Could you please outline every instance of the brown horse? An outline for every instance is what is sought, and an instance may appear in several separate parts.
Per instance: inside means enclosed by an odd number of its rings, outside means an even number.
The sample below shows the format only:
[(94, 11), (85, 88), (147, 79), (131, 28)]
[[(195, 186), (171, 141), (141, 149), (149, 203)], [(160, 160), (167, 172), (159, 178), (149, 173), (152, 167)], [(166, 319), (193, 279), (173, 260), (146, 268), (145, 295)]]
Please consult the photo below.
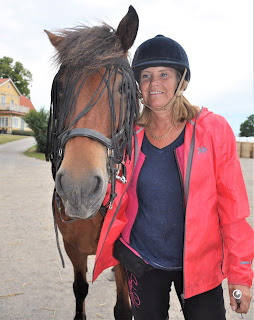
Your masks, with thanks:
[[(63, 237), (65, 249), (73, 265), (74, 271), (74, 279), (73, 288), (76, 299), (76, 310), (75, 319), (86, 319), (85, 308), (85, 298), (88, 292), (88, 284), (86, 279), (87, 265), (87, 255), (95, 255), (104, 217), (98, 210), (106, 211), (108, 206), (112, 205), (115, 197), (116, 168), (122, 161), (124, 157), (131, 157), (133, 128), (138, 114), (136, 100), (135, 83), (131, 69), (127, 59), (128, 51), (135, 39), (138, 28), (138, 17), (134, 8), (130, 6), (127, 14), (121, 21), (116, 31), (111, 27), (105, 24), (93, 27), (82, 26), (77, 28), (64, 30), (56, 35), (45, 30), (52, 44), (56, 49), (56, 60), (60, 67), (52, 85), (52, 98), (48, 132), (46, 158), (52, 162), (52, 173), (55, 180), (55, 188), (52, 202), (58, 247), (60, 253), (57, 230), (57, 226)], [(115, 273), (117, 292), (117, 300), (114, 310), (115, 319), (122, 320), (128, 320), (132, 319), (127, 286), (124, 271), (118, 264), (115, 268)], [(111, 186), (109, 202), (101, 208), (106, 193), (109, 181)]]

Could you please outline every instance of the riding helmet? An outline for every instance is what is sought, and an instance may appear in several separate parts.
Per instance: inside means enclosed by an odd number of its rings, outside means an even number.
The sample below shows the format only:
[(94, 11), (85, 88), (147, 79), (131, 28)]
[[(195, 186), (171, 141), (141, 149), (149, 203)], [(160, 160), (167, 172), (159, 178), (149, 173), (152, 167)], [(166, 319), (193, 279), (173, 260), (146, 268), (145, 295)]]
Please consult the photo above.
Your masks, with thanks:
[(141, 44), (137, 49), (134, 55), (132, 63), (132, 67), (136, 79), (139, 83), (140, 78), (140, 74), (143, 69), (150, 67), (161, 66), (165, 66), (170, 67), (179, 71), (183, 75), (185, 68), (188, 69), (185, 78), (189, 83), (190, 77), (190, 71), (188, 58), (186, 53), (182, 46), (175, 41), (169, 38), (162, 35), (158, 35), (146, 41)]

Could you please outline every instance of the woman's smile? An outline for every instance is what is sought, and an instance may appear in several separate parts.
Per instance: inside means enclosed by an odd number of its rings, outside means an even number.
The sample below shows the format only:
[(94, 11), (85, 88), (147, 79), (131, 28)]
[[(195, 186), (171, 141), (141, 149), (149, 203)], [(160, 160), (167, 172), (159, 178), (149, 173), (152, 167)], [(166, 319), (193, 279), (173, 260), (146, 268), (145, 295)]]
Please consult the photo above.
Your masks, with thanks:
[(164, 92), (158, 91), (152, 91), (148, 93), (151, 95), (156, 95), (161, 94)]

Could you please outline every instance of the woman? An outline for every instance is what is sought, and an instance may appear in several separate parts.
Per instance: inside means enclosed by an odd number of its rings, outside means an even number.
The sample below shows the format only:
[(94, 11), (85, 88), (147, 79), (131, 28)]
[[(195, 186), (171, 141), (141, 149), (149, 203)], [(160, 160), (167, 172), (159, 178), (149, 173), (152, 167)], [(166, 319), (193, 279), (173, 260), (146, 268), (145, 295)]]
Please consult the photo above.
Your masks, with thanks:
[[(221, 283), (224, 278), (228, 278), (231, 309), (239, 313), (247, 313), (251, 299), (250, 289), (253, 277), (251, 266), (253, 258), (253, 231), (245, 219), (249, 214), (248, 200), (239, 162), (237, 155), (235, 138), (231, 128), (223, 117), (214, 114), (206, 109), (191, 105), (183, 95), (190, 79), (190, 72), (188, 58), (183, 48), (176, 42), (166, 37), (159, 35), (142, 43), (135, 53), (132, 66), (140, 91), (140, 97), (143, 107), (136, 131), (140, 149), (137, 162), (126, 194), (118, 197), (113, 209), (108, 211), (102, 230), (97, 252), (94, 277), (105, 268), (120, 262), (126, 270), (134, 318), (138, 320), (164, 320), (168, 318), (169, 302), (169, 294), (173, 282), (186, 320), (225, 320), (225, 310)], [(242, 294), (241, 300), (236, 300), (233, 296), (234, 290), (240, 290)], [(122, 199), (121, 210), (116, 214), (119, 205), (118, 198)], [(121, 189), (118, 184), (117, 194), (121, 195)]]
[[(135, 319), (165, 320), (168, 314), (170, 286), (173, 281), (186, 319), (212, 319), (221, 320), (226, 318), (221, 283), (224, 278), (228, 277), (230, 300), (232, 309), (239, 313), (247, 313), (251, 298), (250, 289), (253, 275), (251, 271), (253, 232), (245, 219), (249, 214), (248, 201), (237, 155), (234, 135), (226, 120), (204, 108), (200, 109), (192, 105), (182, 96), (190, 79), (190, 70), (187, 56), (183, 48), (173, 40), (160, 35), (141, 44), (135, 54), (133, 61), (133, 70), (141, 92), (141, 100), (144, 106), (138, 123), (142, 128), (137, 134), (143, 134), (141, 150), (128, 192), (129, 202), (126, 212), (128, 222), (115, 244), (114, 255), (127, 270), (129, 289)], [(236, 288), (242, 291), (241, 305), (237, 304), (232, 294)]]

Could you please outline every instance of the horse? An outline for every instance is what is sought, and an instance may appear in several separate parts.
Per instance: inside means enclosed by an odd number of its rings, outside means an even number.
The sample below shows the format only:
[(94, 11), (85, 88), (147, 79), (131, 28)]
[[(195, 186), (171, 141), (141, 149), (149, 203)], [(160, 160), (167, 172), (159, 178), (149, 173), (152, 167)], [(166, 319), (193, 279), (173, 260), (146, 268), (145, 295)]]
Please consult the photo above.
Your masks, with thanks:
[[(58, 230), (61, 232), (65, 250), (72, 263), (74, 271), (73, 289), (76, 300), (75, 320), (86, 320), (85, 299), (88, 293), (88, 284), (86, 279), (87, 265), (87, 257), (96, 253), (101, 230), (107, 210), (113, 203), (116, 197), (115, 188), (116, 180), (119, 176), (117, 170), (125, 158), (131, 157), (133, 133), (138, 113), (135, 80), (128, 59), (128, 51), (134, 43), (138, 28), (138, 15), (131, 5), (127, 13), (120, 22), (116, 30), (105, 23), (98, 26), (89, 26), (83, 25), (53, 33), (45, 30), (51, 43), (56, 49), (55, 61), (60, 67), (52, 83), (50, 115), (48, 124), (46, 160), (52, 162), (52, 173), (55, 183), (52, 201), (52, 205), (57, 244), (63, 265), (64, 263), (59, 245)], [(117, 296), (114, 311), (115, 320), (128, 320), (132, 319), (127, 283), (124, 271), (121, 265), (114, 266)], [(108, 203), (103, 202), (109, 185), (111, 189)]]

